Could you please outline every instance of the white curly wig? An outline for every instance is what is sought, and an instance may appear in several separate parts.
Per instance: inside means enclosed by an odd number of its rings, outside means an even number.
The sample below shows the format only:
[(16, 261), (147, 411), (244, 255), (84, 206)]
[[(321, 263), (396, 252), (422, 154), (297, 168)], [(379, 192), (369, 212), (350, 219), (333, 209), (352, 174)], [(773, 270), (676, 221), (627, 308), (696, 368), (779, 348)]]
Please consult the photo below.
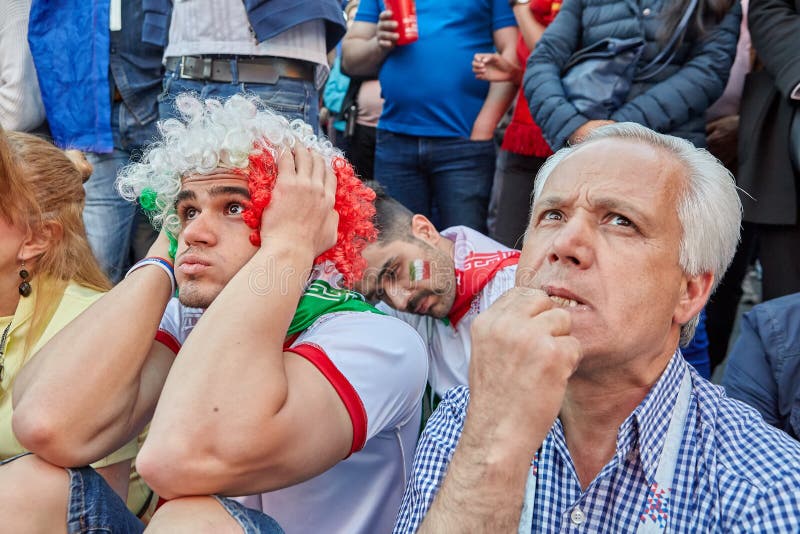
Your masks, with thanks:
[(160, 139), (148, 146), (139, 163), (127, 165), (117, 178), (117, 188), (122, 196), (131, 201), (139, 201), (155, 228), (165, 227), (173, 238), (178, 235), (180, 224), (174, 208), (176, 198), (180, 190), (182, 177), (192, 174), (209, 174), (217, 168), (247, 169), (251, 153), (268, 149), (277, 161), (281, 149), (291, 148), (300, 143), (319, 153), (330, 163), (333, 158), (343, 154), (324, 137), (315, 135), (311, 126), (300, 119), (290, 121), (267, 108), (256, 96), (243, 94), (233, 96), (225, 100), (213, 99), (202, 100), (192, 93), (184, 93), (176, 96), (175, 105), (182, 119), (172, 118), (159, 123)]

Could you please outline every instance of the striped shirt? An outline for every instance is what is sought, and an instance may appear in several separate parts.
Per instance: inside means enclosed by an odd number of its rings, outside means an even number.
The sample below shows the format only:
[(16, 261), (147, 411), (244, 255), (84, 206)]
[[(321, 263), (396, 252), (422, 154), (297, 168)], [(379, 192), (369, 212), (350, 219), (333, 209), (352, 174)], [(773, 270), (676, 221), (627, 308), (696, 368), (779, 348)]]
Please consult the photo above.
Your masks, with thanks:
[[(723, 390), (698, 376), (677, 352), (648, 395), (623, 423), (617, 433), (616, 453), (586, 489), (582, 491), (566, 442), (560, 420), (556, 421), (532, 463), (538, 479), (531, 532), (634, 532), (642, 522), (654, 522), (662, 529), (680, 533), (711, 532), (800, 532), (800, 445), (782, 432), (766, 424), (755, 410), (738, 401), (726, 397)], [(440, 486), (462, 430), (469, 398), (468, 388), (461, 386), (450, 390), (426, 426), (417, 448), (412, 478), (406, 490), (395, 529), (396, 534), (416, 531)], [(691, 372), (692, 391), (688, 414), (681, 441), (672, 488), (661, 488), (653, 483), (670, 419), (683, 375)]]

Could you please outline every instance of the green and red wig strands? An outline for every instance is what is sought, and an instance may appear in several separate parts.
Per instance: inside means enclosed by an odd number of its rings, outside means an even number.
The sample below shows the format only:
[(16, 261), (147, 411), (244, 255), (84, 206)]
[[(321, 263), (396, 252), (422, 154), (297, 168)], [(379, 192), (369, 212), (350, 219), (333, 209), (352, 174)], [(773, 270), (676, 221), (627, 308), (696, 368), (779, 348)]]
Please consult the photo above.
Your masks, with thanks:
[(225, 168), (248, 177), (251, 202), (243, 215), (243, 220), (253, 231), (250, 238), (254, 245), (260, 245), (260, 223), (263, 210), (268, 206), (277, 175), (276, 155), (282, 150), (290, 149), (299, 144), (321, 154), (332, 167), (337, 178), (337, 188), (334, 206), (339, 215), (337, 243), (316, 259), (316, 263), (331, 260), (348, 285), (360, 277), (367, 264), (360, 255), (363, 248), (377, 237), (372, 221), (374, 214), (374, 192), (362, 184), (340, 151), (323, 137), (314, 135), (312, 127), (301, 120), (290, 121), (265, 107), (255, 96), (237, 95), (225, 100), (208, 99), (202, 101), (193, 94), (178, 95), (175, 104), (182, 118), (159, 122), (161, 138), (149, 147), (139, 162), (130, 165), (121, 171), (117, 186), (123, 198), (138, 201), (156, 227), (165, 227), (171, 242), (171, 256), (175, 254), (180, 226), (174, 207), (183, 177), (192, 174), (208, 174), (219, 168)]

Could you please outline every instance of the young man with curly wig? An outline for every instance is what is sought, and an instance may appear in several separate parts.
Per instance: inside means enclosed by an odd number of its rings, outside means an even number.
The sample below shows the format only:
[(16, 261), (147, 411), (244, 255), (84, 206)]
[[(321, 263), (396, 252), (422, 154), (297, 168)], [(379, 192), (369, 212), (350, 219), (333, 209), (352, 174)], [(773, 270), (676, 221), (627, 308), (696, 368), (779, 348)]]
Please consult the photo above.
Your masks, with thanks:
[[(183, 117), (161, 123), (162, 138), (118, 178), (122, 194), (138, 200), (164, 230), (147, 258), (132, 268), (127, 278), (59, 334), (29, 364), (37, 368), (36, 381), (22, 375), (17, 382), (14, 428), (20, 440), (46, 465), (82, 466), (124, 443), (152, 419), (149, 435), (137, 459), (137, 468), (154, 490), (169, 502), (158, 511), (148, 530), (159, 532), (277, 532), (281, 526), (291, 532), (369, 532), (390, 530), (400, 501), (416, 437), (427, 365), (423, 342), (408, 325), (375, 311), (360, 295), (342, 288), (360, 275), (365, 263), (359, 252), (374, 238), (372, 192), (359, 183), (350, 165), (328, 142), (316, 138), (302, 121), (289, 122), (244, 96), (204, 101), (183, 94), (176, 103)], [(143, 527), (122, 514), (101, 517), (118, 532), (137, 532)], [(80, 378), (64, 381), (66, 369), (82, 369)], [(91, 505), (110, 496), (100, 488)], [(246, 496), (243, 504), (223, 496)]]

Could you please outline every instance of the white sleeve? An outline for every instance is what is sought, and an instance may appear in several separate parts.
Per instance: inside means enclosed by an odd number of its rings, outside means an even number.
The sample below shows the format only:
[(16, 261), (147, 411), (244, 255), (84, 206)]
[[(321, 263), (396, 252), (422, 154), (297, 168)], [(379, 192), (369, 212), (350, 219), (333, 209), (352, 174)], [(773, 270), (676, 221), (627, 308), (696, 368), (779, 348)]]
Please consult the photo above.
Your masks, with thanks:
[(326, 377), (332, 384), (347, 408), (354, 426), (354, 450), (358, 450), (357, 441), (365, 441), (385, 429), (399, 426), (418, 414), (427, 376), (427, 353), (421, 338), (413, 329), (398, 319), (369, 312), (342, 312), (323, 316), (296, 339), (289, 350), (309, 359)]
[(4, 19), (0, 28), (0, 126), (7, 130), (29, 131), (40, 125), (46, 116), (41, 97), (37, 76), (27, 39), (29, 1), (10, 1), (2, 8)]
[(181, 311), (182, 307), (177, 298), (172, 298), (168, 304), (162, 317), (155, 339), (165, 345), (176, 354), (177, 354), (185, 339), (181, 326)]

